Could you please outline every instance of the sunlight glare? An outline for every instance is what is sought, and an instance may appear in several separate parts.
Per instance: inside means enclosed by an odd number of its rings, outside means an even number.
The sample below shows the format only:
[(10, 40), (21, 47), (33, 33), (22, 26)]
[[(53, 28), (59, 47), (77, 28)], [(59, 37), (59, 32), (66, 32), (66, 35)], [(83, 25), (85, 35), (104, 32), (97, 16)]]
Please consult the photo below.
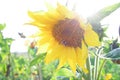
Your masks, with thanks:
[(105, 7), (109, 5), (111, 5), (115, 3), (119, 2), (119, 0), (77, 0), (73, 3), (76, 3), (76, 12), (80, 14), (82, 16), (86, 18), (90, 16), (95, 14), (96, 12)]

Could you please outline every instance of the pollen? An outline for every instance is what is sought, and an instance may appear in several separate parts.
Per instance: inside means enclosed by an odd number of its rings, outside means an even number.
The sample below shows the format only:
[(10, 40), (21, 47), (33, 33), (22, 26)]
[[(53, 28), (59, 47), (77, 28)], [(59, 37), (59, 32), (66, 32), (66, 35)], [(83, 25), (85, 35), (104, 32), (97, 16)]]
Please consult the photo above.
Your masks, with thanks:
[(79, 47), (81, 48), (82, 44), (82, 40), (84, 39), (84, 30), (81, 28), (80, 23), (78, 20), (74, 19), (67, 19), (66, 17), (66, 19), (58, 21), (58, 22), (54, 27), (52, 31), (53, 36), (58, 43), (63, 45), (65, 46), (72, 47), (76, 47), (74, 48)]

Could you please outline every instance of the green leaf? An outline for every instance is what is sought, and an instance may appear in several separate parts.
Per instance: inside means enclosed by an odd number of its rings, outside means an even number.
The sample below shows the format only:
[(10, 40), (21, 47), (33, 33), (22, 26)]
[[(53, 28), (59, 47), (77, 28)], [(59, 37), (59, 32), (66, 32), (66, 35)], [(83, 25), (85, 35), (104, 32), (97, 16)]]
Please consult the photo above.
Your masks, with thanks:
[(30, 66), (36, 65), (37, 64), (41, 62), (44, 58), (46, 54), (47, 53), (43, 53), (38, 55), (30, 62)]
[(28, 49), (28, 53), (34, 57), (35, 55), (36, 57), (37, 49), (38, 48), (33, 48), (29, 47)]
[(114, 59), (120, 59), (120, 48), (115, 48), (117, 49), (114, 49), (104, 56), (104, 57)]
[(0, 63), (2, 61), (2, 57), (0, 53)]
[(0, 71), (2, 71), (4, 66), (4, 64), (0, 63)]
[(58, 70), (54, 73), (54, 77), (53, 75), (51, 80), (71, 80), (69, 78), (74, 76), (74, 74), (70, 69), (64, 68), (62, 68)]
[(0, 42), (2, 42), (3, 36), (1, 30), (0, 33)]
[(115, 4), (114, 4), (106, 7), (102, 9), (95, 14), (93, 16), (89, 17), (89, 19), (95, 21), (95, 22), (99, 22), (107, 16), (109, 16), (109, 15), (120, 7), (120, 2)]
[(62, 68), (56, 72), (56, 76), (64, 76), (69, 77), (74, 76), (74, 73), (69, 69), (66, 68)]
[(3, 40), (6, 40), (7, 44), (11, 44), (14, 39), (10, 38), (6, 38)]
[(24, 65), (25, 63), (25, 62), (24, 58), (20, 57), (22, 58), (19, 58), (17, 63), (21, 65)]
[(107, 31), (108, 29), (108, 27), (104, 27), (103, 30), (103, 31)]
[(7, 26), (5, 24), (0, 24), (0, 30), (2, 30)]

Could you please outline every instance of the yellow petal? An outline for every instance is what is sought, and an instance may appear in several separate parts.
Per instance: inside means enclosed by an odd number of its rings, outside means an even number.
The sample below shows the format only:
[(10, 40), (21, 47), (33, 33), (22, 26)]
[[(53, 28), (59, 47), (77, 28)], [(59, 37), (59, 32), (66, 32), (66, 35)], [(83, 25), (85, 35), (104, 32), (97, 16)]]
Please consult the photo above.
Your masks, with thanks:
[(75, 74), (76, 70), (76, 56), (74, 48), (66, 47), (65, 46), (62, 50), (63, 54), (62, 52), (60, 57), (59, 55), (59, 60), (60, 62), (58, 66), (58, 70), (59, 69), (63, 66), (64, 66), (64, 65), (67, 61), (70, 66), (71, 69)]
[(42, 36), (50, 36), (48, 37), (52, 36), (52, 32), (48, 29), (44, 30), (43, 29), (41, 30), (40, 31), (39, 35)]
[(37, 45), (41, 45), (47, 43), (53, 38), (51, 34), (42, 34), (44, 35), (41, 34), (39, 35), (43, 35), (39, 37), (37, 43), (38, 41)]
[(60, 20), (64, 18), (61, 14), (60, 15), (58, 11), (57, 13), (56, 7), (55, 9), (53, 6), (46, 2), (47, 3), (45, 3), (48, 10), (49, 11), (45, 13), (48, 17), (55, 20), (56, 21)]
[(85, 30), (84, 38), (86, 43), (87, 43), (88, 46), (100, 46), (100, 43), (98, 35), (95, 31), (93, 31), (90, 25), (88, 25)]
[(31, 25), (35, 26), (40, 29), (50, 29), (48, 30), (52, 29), (53, 25), (43, 24), (42, 24), (39, 22), (35, 21), (31, 21), (31, 22), (25, 24), (30, 25)]
[(58, 45), (58, 42), (53, 38), (51, 38), (49, 42), (48, 49), (48, 51), (51, 50), (52, 47), (53, 49), (54, 45)]
[(77, 60), (78, 65), (82, 68), (82, 69), (86, 74), (88, 72), (86, 66), (85, 67), (86, 63), (86, 62), (88, 55), (88, 51), (86, 46), (82, 41), (82, 49), (78, 47), (77, 49), (76, 47)]
[(57, 10), (60, 14), (66, 18), (66, 17), (69, 18), (73, 18), (73, 13), (70, 11), (64, 6), (58, 3), (57, 6)]
[(61, 46), (63, 45), (59, 45), (58, 43), (54, 44), (51, 45), (53, 45), (52, 48), (49, 49), (46, 56), (45, 61), (47, 63), (51, 63), (49, 62), (53, 61), (57, 59), (62, 55), (63, 55), (64, 51), (63, 49), (65, 48)]
[(77, 60), (77, 64), (78, 62), (79, 66), (83, 66), (83, 61), (82, 63), (83, 59), (82, 61), (83, 57), (84, 54), (82, 52), (82, 51), (79, 47), (77, 48), (76, 49)]
[(71, 68), (74, 73), (76, 72), (76, 54), (74, 48), (68, 47), (66, 48), (67, 52), (66, 51), (65, 55), (67, 59), (67, 61)]
[(42, 24), (55, 24), (56, 21), (55, 20), (50, 18), (46, 15), (45, 16), (45, 12), (41, 12), (37, 13), (39, 12), (34, 12), (28, 11), (28, 15), (34, 20), (37, 22), (41, 23)]
[[(57, 68), (58, 69), (59, 69), (64, 66), (65, 62), (66, 64), (67, 58), (63, 55), (61, 55), (59, 59), (59, 64)], [(65, 51), (65, 49), (62, 50)], [(64, 53), (65, 53), (65, 52), (64, 51)]]
[(45, 13), (51, 18), (57, 21), (59, 20), (63, 20), (65, 18), (55, 10), (53, 10)]
[(43, 37), (37, 41), (37, 45), (40, 46), (48, 42), (49, 40), (49, 38), (45, 37)]
[(85, 46), (84, 42), (82, 42), (82, 47), (83, 59), (83, 65), (84, 63), (83, 70), (86, 74), (88, 71), (86, 67), (86, 61), (88, 57), (88, 49), (86, 45)]
[[(39, 34), (38, 39), (36, 46), (38, 46), (38, 51), (37, 51), (37, 54), (46, 52), (48, 48), (48, 44), (50, 40), (53, 38), (52, 35), (51, 35), (49, 33), (47, 34), (45, 33), (43, 34), (41, 33), (41, 34)], [(49, 34), (49, 35), (48, 34)]]
[[(53, 38), (51, 32), (47, 31), (41, 31), (40, 33), (39, 31), (38, 37), (35, 38), (39, 41), (37, 41), (37, 45), (41, 45), (49, 42), (49, 40)], [(36, 33), (36, 35), (37, 35), (37, 34)]]
[(88, 56), (88, 49), (86, 45), (85, 46), (84, 42), (82, 42), (82, 52), (83, 56), (82, 54), (83, 59), (85, 59), (86, 60)]

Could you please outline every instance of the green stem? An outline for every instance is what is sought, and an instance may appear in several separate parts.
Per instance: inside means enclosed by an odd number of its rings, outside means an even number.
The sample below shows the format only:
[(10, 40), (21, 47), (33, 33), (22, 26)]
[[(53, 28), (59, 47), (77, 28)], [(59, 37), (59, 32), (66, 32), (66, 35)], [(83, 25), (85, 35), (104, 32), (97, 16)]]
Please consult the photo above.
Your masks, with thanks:
[[(28, 67), (31, 61), (30, 48), (28, 48), (27, 57), (28, 55)], [(30, 68), (32, 67), (28, 68), (30, 72), (28, 75), (28, 76), (32, 74), (32, 69)], [(32, 75), (30, 78), (32, 79)], [(29, 80), (29, 77), (28, 78)]]
[[(12, 75), (12, 80), (15, 80), (14, 76), (13, 63), (12, 57), (10, 51), (10, 46), (9, 44), (7, 48), (9, 49), (8, 52), (9, 52), (8, 55), (8, 59), (7, 70), (6, 75), (9, 79)], [(7, 42), (6, 41), (6, 43), (7, 43)], [(11, 74), (11, 75), (10, 76), (10, 74)]]
[(99, 80), (101, 73), (103, 67), (105, 64), (106, 60), (105, 58), (101, 66), (100, 65), (100, 69), (98, 75), (97, 80)]
[(11, 67), (12, 79), (13, 80), (15, 80), (14, 73), (14, 59), (11, 53), (10, 54), (10, 49), (11, 45), (9, 45), (9, 62)]
[(94, 71), (93, 80), (96, 80), (97, 72), (97, 65), (98, 59), (97, 58), (99, 57), (95, 56), (94, 69)]
[(89, 72), (87, 75), (87, 79), (85, 80), (94, 80), (92, 78), (92, 74), (91, 65), (90, 56), (89, 54), (87, 61), (87, 68)]
[(39, 79), (37, 80), (43, 80), (42, 77), (41, 68), (40, 64), (37, 65), (38, 69), (38, 75)]
[(11, 62), (11, 67), (12, 77), (13, 79), (11, 80), (15, 80), (14, 73), (14, 59), (13, 61), (14, 58), (10, 55), (11, 60), (10, 64)]
[[(95, 56), (95, 60), (94, 69), (94, 73), (93, 80), (97, 80), (98, 74), (99, 61), (99, 56)], [(97, 54), (100, 55), (101, 53), (101, 49), (104, 47), (102, 47), (98, 49)]]
[(97, 56), (96, 56), (95, 61), (96, 61), (95, 68), (95, 80), (97, 80), (98, 72), (99, 61), (99, 57)]

